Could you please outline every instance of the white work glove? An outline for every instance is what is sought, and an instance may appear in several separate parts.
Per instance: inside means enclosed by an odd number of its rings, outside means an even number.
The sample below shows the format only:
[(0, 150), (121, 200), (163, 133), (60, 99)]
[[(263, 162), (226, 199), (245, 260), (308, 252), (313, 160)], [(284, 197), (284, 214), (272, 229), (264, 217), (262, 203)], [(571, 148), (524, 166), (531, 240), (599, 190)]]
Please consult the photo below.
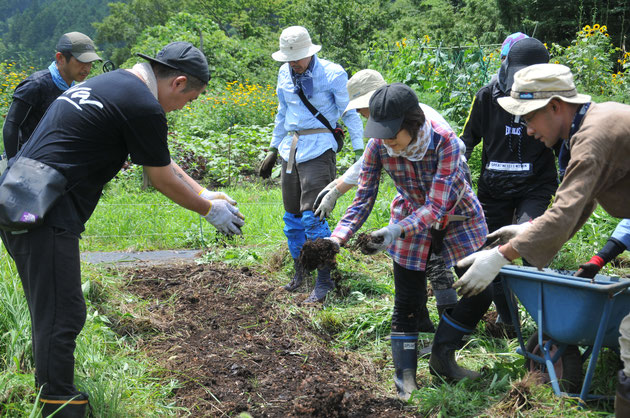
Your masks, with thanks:
[(506, 244), (513, 238), (522, 233), (531, 227), (532, 222), (531, 221), (520, 224), (508, 225), (498, 229), (492, 233), (487, 235), (487, 243), (485, 248), (493, 248), (502, 245)]
[[(403, 231), (401, 226), (397, 224), (392, 224), (373, 232), (370, 234), (371, 242), (367, 243), (366, 247), (370, 252), (370, 254), (374, 254), (381, 251), (385, 250), (401, 235)], [(380, 243), (377, 241), (381, 241)]]
[(328, 217), (333, 210), (339, 197), (343, 194), (335, 187), (330, 188), (329, 190), (323, 189), (317, 197), (315, 204), (316, 209), (314, 213), (315, 216), (319, 216), (320, 220), (324, 220), (324, 218)]
[(233, 205), (237, 205), (237, 202), (225, 193), (223, 192), (210, 191), (205, 188), (199, 192), (199, 194), (203, 199), (209, 200), (222, 199), (227, 201), (228, 202)]
[(465, 297), (470, 297), (478, 294), (484, 290), (493, 281), (500, 271), (503, 266), (511, 262), (501, 254), (498, 247), (490, 249), (476, 252), (464, 258), (457, 263), (457, 268), (464, 268), (469, 267), (465, 274), (457, 281), (453, 284), (453, 288), (459, 288), (459, 295)]
[(235, 235), (242, 235), (240, 227), (244, 225), (244, 217), (237, 208), (224, 199), (215, 199), (210, 201), (211, 207), (208, 214), (203, 217), (209, 222), (220, 232), (228, 236)]

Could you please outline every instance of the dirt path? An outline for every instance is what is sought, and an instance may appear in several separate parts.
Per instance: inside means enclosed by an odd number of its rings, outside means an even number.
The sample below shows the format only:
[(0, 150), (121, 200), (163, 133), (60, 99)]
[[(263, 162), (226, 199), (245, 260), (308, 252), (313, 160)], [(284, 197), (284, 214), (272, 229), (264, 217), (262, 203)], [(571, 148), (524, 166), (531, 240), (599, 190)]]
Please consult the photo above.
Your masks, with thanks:
[(144, 349), (184, 384), (176, 393), (177, 405), (186, 407), (196, 416), (232, 416), (241, 411), (247, 411), (255, 417), (390, 417), (413, 416), (400, 402), (389, 396), (378, 394), (375, 383), (379, 372), (374, 364), (351, 352), (340, 355), (331, 350), (325, 335), (318, 335), (296, 309), (291, 313), (277, 305), (275, 301), (288, 296), (257, 273), (245, 268), (234, 269), (219, 263), (202, 265), (189, 262), (175, 265), (161, 265), (132, 268), (125, 273), (134, 279), (127, 290), (152, 303), (134, 313), (134, 321), (120, 324), (119, 331), (138, 334), (142, 331), (156, 331), (142, 334)]

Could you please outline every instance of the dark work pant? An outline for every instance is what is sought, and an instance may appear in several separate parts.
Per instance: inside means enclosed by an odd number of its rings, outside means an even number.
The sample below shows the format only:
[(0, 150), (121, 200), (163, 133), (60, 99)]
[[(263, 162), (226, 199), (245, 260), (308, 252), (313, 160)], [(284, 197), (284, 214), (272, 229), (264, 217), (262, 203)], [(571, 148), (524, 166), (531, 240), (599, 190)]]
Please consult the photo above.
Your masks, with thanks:
[(504, 226), (514, 224), (521, 224), (537, 217), (543, 214), (549, 205), (556, 190), (555, 184), (542, 185), (533, 192), (527, 193), (521, 196), (510, 198), (494, 198), (481, 187), (478, 192), (478, 198), (483, 208), (488, 228), (490, 233)]
[(427, 301), (426, 288), (426, 276), (424, 271), (418, 271), (406, 269), (393, 261), (393, 268), (395, 288), (394, 307), (392, 318), (391, 329), (394, 332), (418, 332), (418, 321), (422, 319), (418, 316), (427, 314), (424, 309)]
[[(478, 196), (479, 200), (482, 205), (488, 228), (490, 233), (504, 226), (514, 224), (520, 224), (531, 220), (543, 214), (549, 205), (557, 187), (555, 183), (542, 184), (533, 191), (514, 198), (494, 198), (482, 188), (479, 189)], [(507, 323), (512, 323), (507, 305), (506, 297), (500, 281), (495, 281), (490, 287), (492, 288), (493, 298), (498, 313), (503, 321)], [(530, 265), (524, 258), (522, 263), (526, 266)]]
[(294, 166), (291, 174), (286, 174), (287, 162), (283, 160), (282, 165), (281, 184), (284, 207), (286, 212), (296, 215), (306, 211), (312, 211), (315, 200), (320, 191), (334, 179), (336, 174), (336, 155), (332, 150), (328, 150), (321, 155), (311, 160), (300, 163)]
[(32, 326), (33, 349), (36, 372), (36, 381), (38, 386), (43, 386), (42, 395), (72, 396), (78, 393), (74, 385), (74, 352), (76, 345), (75, 340), (83, 327), (86, 319), (86, 306), (81, 287), (80, 258), (78, 236), (63, 230), (46, 226), (42, 226), (20, 234), (0, 231), (0, 235), (10, 255), (15, 261), (22, 283), (29, 308)]
[[(492, 301), (492, 285), (500, 279), (496, 278), (494, 282), (490, 284), (487, 288), (477, 295), (470, 297), (464, 297), (460, 298), (457, 304), (449, 314), (453, 319), (471, 329), (474, 329), (488, 309)], [(455, 266), (455, 271), (458, 277), (461, 277), (467, 269), (460, 269)]]

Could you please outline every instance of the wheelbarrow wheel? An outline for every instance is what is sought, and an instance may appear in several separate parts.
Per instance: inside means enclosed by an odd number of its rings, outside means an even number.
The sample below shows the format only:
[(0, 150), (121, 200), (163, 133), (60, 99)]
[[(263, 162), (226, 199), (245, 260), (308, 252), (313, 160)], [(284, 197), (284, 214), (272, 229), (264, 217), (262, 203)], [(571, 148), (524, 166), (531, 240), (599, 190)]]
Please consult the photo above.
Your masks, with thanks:
[[(563, 354), (554, 364), (555, 371), (559, 384), (561, 390), (568, 393), (577, 393), (581, 387), (582, 379), (582, 363), (581, 354), (577, 346), (569, 344)], [(543, 383), (550, 383), (550, 378), (545, 365), (527, 358), (526, 365), (527, 370), (532, 373), (538, 373), (541, 377)], [(536, 332), (527, 340), (526, 350), (531, 353), (543, 357), (542, 351), (538, 343), (538, 333)], [(551, 347), (550, 356), (553, 357), (558, 348), (554, 343)], [(549, 340), (548, 336), (543, 335), (543, 344)]]

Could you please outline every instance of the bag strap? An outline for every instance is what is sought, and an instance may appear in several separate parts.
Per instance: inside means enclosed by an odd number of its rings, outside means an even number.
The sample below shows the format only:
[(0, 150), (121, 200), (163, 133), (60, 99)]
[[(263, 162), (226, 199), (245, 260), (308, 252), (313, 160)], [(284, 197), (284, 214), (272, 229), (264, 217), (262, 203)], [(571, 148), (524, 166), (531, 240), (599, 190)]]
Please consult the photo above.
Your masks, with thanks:
[(317, 120), (319, 120), (334, 136), (334, 130), (327, 119), (311, 104), (306, 97), (302, 89), (298, 89), (298, 95), (304, 104)]

